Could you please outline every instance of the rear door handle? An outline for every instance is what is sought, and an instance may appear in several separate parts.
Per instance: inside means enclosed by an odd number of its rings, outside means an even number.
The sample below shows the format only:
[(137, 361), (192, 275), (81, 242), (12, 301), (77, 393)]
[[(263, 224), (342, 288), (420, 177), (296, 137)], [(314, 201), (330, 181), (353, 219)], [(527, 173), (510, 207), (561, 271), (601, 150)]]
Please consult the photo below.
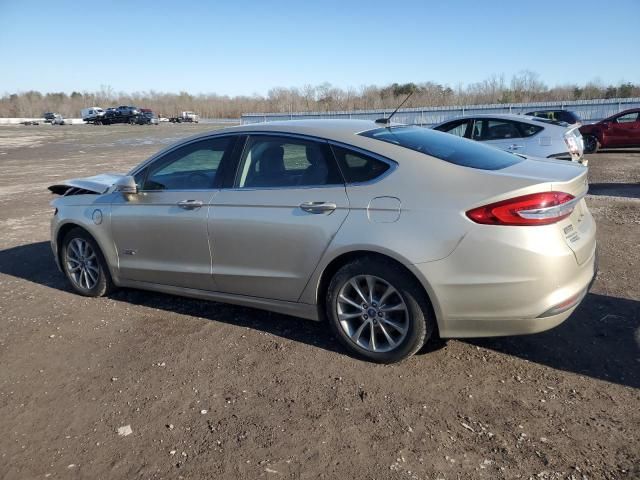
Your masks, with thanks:
[(182, 208), (186, 210), (191, 210), (196, 209), (202, 207), (203, 203), (202, 201), (198, 200), (189, 199), (187, 200), (183, 200), (178, 202), (177, 205), (181, 208)]
[(300, 208), (304, 211), (309, 213), (320, 214), (334, 211), (338, 206), (334, 203), (328, 202), (305, 202), (300, 204)]
[(523, 145), (511, 144), (513, 145), (509, 145), (508, 148), (510, 150), (517, 150), (523, 147)]

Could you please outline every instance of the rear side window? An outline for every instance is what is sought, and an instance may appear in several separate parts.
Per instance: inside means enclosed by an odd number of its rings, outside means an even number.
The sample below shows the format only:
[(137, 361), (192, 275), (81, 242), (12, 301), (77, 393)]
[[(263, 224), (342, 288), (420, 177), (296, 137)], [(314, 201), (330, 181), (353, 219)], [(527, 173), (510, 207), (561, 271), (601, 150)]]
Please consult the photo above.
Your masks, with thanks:
[(534, 125), (526, 123), (521, 122), (517, 122), (518, 127), (523, 137), (529, 137), (534, 135), (538, 133), (544, 129), (542, 126)]
[(485, 170), (499, 170), (520, 163), (523, 159), (517, 156), (480, 143), (448, 134), (420, 127), (408, 126), (381, 128), (361, 133), (361, 135), (396, 145), (428, 155), (453, 164), (473, 168)]
[(361, 153), (345, 148), (334, 145), (332, 145), (332, 149), (347, 183), (360, 183), (374, 180), (383, 174), (390, 168), (389, 164), (383, 161)]

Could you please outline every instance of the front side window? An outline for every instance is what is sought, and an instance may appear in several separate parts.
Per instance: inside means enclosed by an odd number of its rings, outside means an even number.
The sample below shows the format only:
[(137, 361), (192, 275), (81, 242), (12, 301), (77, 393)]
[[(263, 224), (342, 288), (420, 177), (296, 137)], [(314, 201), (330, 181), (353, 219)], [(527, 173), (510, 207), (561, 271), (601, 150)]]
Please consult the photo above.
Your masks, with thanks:
[(198, 190), (214, 188), (217, 172), (224, 157), (229, 154), (232, 137), (221, 137), (220, 138), (203, 140), (176, 149), (157, 160), (147, 168), (148, 174), (144, 183), (143, 190), (161, 191), (166, 190)]
[(509, 167), (524, 160), (520, 157), (477, 142), (421, 127), (411, 126), (401, 126), (376, 129), (361, 133), (361, 135), (422, 153), (456, 165), (485, 170), (496, 170)]
[(271, 136), (255, 136), (250, 138), (244, 152), (236, 184), (240, 188), (306, 187), (311, 186), (337, 185), (343, 183), (340, 173), (331, 155), (327, 144), (318, 142), (294, 138)]
[(638, 120), (639, 113), (637, 112), (633, 112), (621, 116), (616, 119), (617, 124), (618, 123), (629, 123), (634, 122)]

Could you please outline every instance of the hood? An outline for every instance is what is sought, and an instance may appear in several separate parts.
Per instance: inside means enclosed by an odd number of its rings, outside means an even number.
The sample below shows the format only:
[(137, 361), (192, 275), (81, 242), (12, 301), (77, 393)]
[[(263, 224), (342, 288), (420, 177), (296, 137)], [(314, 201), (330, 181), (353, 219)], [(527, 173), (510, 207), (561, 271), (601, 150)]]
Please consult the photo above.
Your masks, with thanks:
[(125, 176), (121, 174), (101, 174), (95, 176), (80, 178), (66, 180), (60, 183), (49, 186), (48, 188), (52, 193), (60, 195), (75, 194), (105, 194), (111, 186), (121, 178)]

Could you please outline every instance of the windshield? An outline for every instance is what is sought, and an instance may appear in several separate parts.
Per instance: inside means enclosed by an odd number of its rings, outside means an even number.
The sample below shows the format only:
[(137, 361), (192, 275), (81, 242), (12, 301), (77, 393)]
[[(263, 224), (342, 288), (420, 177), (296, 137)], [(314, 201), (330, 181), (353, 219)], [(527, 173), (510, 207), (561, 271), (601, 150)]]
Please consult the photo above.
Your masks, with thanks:
[(521, 162), (523, 159), (517, 156), (480, 143), (453, 135), (421, 127), (411, 126), (400, 126), (396, 127), (381, 128), (360, 133), (360, 135), (401, 146), (457, 165), (484, 170), (499, 170)]

